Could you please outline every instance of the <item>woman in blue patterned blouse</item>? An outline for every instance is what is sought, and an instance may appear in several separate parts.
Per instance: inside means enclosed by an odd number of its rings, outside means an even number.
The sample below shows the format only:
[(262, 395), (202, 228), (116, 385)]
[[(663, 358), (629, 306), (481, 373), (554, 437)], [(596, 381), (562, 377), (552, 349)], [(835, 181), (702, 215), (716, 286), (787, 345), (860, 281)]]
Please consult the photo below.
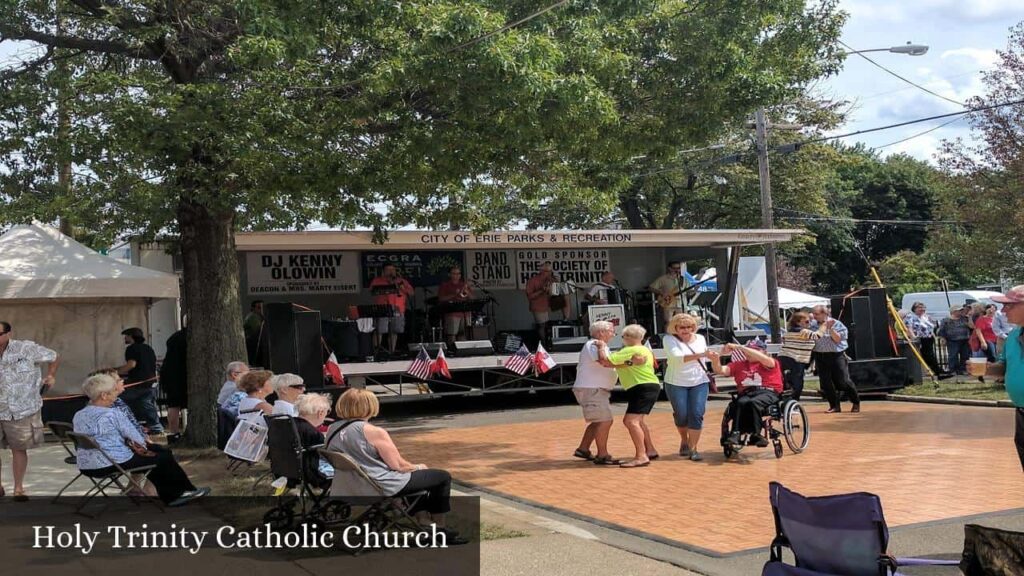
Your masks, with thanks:
[(114, 461), (123, 468), (155, 465), (143, 487), (147, 495), (158, 496), (165, 504), (178, 507), (210, 492), (208, 488), (195, 488), (185, 472), (175, 460), (170, 450), (154, 451), (146, 449), (147, 439), (122, 411), (114, 408), (119, 390), (116, 380), (109, 375), (103, 373), (88, 377), (83, 384), (83, 390), (90, 401), (87, 406), (75, 414), (73, 421), (74, 431), (92, 437), (102, 450), (84, 449), (77, 450), (77, 464), (83, 474), (92, 477), (102, 477), (115, 472)]
[(922, 358), (934, 374), (938, 375), (940, 371), (935, 353), (935, 333), (939, 324), (926, 314), (926, 306), (921, 302), (914, 302), (911, 308), (911, 313), (906, 318), (908, 327), (914, 337), (918, 339)]

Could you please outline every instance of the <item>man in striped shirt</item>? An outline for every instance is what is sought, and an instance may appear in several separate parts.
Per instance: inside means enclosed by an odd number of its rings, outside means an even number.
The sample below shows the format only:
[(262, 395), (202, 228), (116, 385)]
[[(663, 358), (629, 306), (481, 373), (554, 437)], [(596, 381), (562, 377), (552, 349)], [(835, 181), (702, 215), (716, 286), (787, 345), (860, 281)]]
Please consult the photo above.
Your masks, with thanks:
[(826, 413), (841, 413), (840, 394), (844, 390), (852, 404), (852, 412), (860, 412), (860, 398), (849, 374), (848, 362), (845, 353), (848, 346), (848, 329), (843, 323), (831, 317), (827, 306), (819, 305), (814, 307), (812, 313), (817, 325), (816, 330), (820, 336), (814, 345), (813, 353), (820, 381), (821, 391), (830, 406)]

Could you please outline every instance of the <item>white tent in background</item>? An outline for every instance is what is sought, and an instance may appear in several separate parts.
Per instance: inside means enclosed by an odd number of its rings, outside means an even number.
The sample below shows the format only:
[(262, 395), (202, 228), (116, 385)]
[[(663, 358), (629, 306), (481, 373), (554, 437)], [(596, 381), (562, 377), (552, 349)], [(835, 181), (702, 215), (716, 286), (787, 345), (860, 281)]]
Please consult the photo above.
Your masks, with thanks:
[(810, 308), (817, 305), (829, 305), (830, 301), (826, 298), (782, 287), (779, 287), (778, 291), (779, 305), (780, 309), (805, 308)]
[(98, 367), (123, 365), (124, 346), (120, 331), (136, 325), (148, 333), (147, 310), (155, 299), (178, 299), (179, 292), (177, 276), (125, 264), (93, 251), (49, 226), (34, 224), (14, 227), (0, 237), (0, 319), (12, 324), (15, 338), (32, 340), (57, 351), (62, 356), (57, 382), (50, 395), (80, 394), (80, 383), (88, 372)]

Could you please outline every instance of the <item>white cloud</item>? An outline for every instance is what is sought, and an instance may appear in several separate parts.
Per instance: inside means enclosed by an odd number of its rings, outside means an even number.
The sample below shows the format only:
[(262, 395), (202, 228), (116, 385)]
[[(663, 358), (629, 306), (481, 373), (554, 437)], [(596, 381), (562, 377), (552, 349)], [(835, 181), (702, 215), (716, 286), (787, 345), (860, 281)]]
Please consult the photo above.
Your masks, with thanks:
[(974, 63), (977, 67), (985, 69), (994, 67), (999, 62), (999, 56), (995, 50), (970, 47), (961, 48), (944, 51), (941, 55), (941, 59), (965, 59)]
[(966, 20), (976, 22), (991, 22), (1003, 20), (1010, 20), (1024, 16), (1024, 0), (917, 0), (915, 12), (919, 15), (939, 14), (958, 20)]
[(880, 2), (873, 0), (849, 0), (841, 2), (841, 8), (850, 13), (851, 19), (864, 20), (870, 20), (896, 23), (903, 22), (907, 19), (908, 15), (903, 7), (886, 1)]

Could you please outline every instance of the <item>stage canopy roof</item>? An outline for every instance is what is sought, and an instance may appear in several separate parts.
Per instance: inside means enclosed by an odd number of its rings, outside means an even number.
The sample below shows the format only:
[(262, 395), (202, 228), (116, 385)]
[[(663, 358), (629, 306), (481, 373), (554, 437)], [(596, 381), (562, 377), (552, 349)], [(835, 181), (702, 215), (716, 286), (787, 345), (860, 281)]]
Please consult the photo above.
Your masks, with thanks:
[(814, 295), (782, 287), (781, 286), (778, 290), (780, 308), (811, 308), (817, 305), (829, 305), (830, 303), (827, 298)]
[(804, 231), (792, 229), (725, 229), (721, 230), (521, 230), (483, 232), (478, 234), (466, 231), (416, 231), (404, 230), (390, 232), (387, 241), (382, 244), (372, 243), (373, 233), (369, 231), (329, 231), (245, 232), (236, 234), (236, 246), (239, 251), (294, 250), (408, 250), (412, 249), (431, 250), (471, 249), (476, 250), (530, 248), (560, 248), (727, 247), (787, 242)]
[(15, 226), (0, 237), (0, 299), (125, 298), (178, 298), (178, 276), (122, 263), (93, 251), (49, 226), (35, 224)]

